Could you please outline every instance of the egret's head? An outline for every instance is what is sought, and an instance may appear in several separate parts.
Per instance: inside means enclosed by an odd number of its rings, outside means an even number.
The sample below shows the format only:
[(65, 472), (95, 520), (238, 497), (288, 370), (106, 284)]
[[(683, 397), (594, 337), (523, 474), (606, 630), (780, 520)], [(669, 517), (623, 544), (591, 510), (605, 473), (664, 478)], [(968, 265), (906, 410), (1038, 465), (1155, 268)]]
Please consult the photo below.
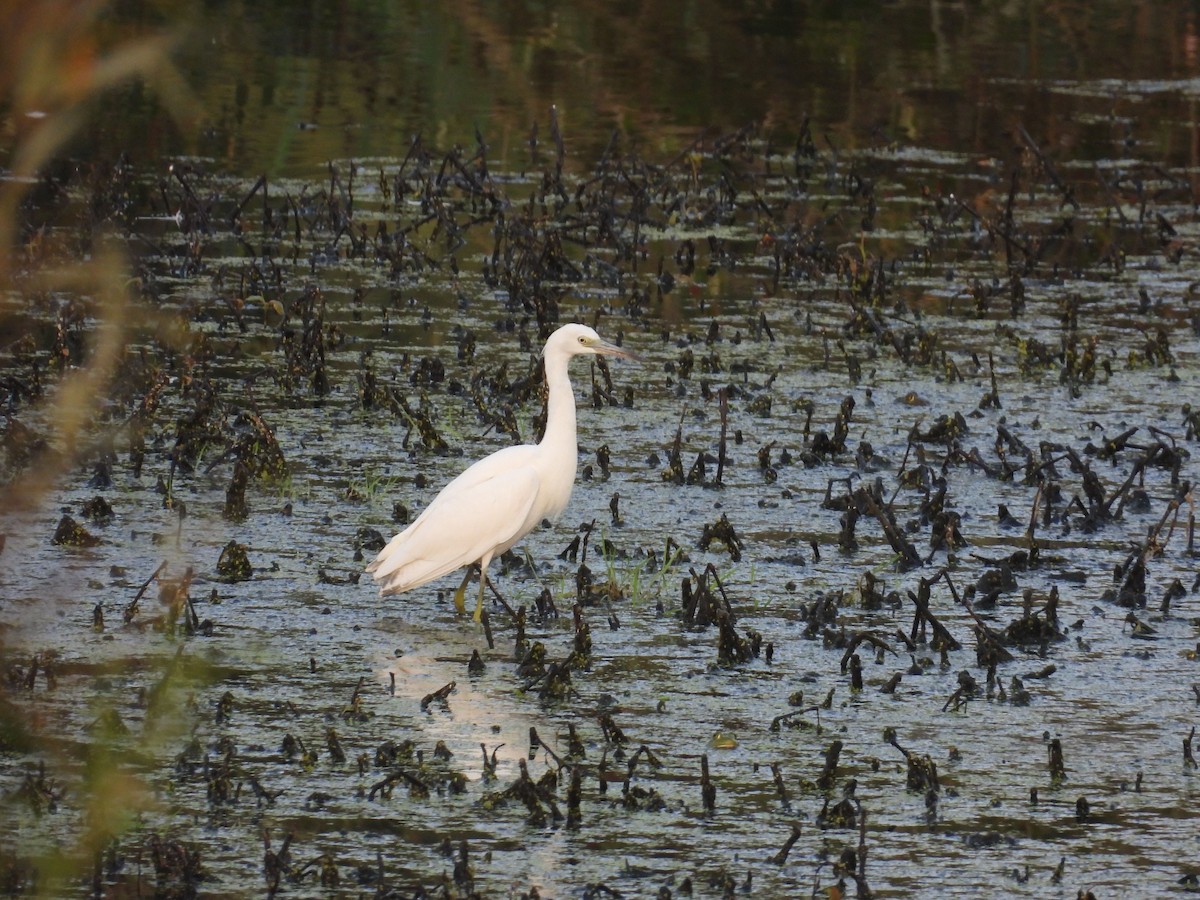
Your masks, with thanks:
[(552, 334), (546, 345), (546, 353), (553, 351), (561, 352), (569, 356), (576, 355), (607, 355), (636, 360), (636, 355), (602, 339), (595, 330), (587, 326), (578, 324), (570, 324), (561, 327)]

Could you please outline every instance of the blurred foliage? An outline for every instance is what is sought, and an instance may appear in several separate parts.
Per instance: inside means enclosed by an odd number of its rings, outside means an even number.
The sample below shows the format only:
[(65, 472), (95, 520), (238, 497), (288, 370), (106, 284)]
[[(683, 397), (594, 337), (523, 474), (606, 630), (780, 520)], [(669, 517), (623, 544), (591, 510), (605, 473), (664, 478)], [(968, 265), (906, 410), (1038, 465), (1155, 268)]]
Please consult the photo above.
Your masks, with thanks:
[[(111, 158), (128, 151), (137, 161), (154, 162), (172, 154), (198, 154), (237, 174), (298, 175), (315, 171), (330, 159), (401, 155), (414, 133), (438, 147), (470, 142), (477, 127), (491, 146), (491, 158), (523, 167), (532, 125), (541, 123), (539, 141), (547, 141), (547, 109), (557, 105), (571, 152), (580, 158), (595, 159), (614, 131), (656, 157), (683, 150), (703, 128), (729, 132), (752, 121), (785, 132), (808, 116), (833, 147), (895, 141), (965, 152), (986, 152), (1019, 116), (1034, 133), (1049, 131), (1063, 144), (1100, 140), (1099, 123), (1076, 120), (1079, 93), (1045, 90), (1046, 83), (1077, 81), (1098, 100), (1098, 112), (1120, 122), (1120, 110), (1104, 106), (1106, 79), (1182, 80), (1197, 75), (1196, 9), (1186, 0), (1082, 3), (1066, 0), (968, 3), (842, 3), (795, 0), (725, 3), (709, 0), (548, 4), (513, 0), (432, 4), (412, 0), (373, 0), (300, 7), (281, 1), (165, 2), (118, 4), (109, 29), (136, 33), (166, 22), (185, 23), (187, 38), (178, 63), (204, 108), (204, 128), (181, 132), (139, 84), (132, 83), (106, 100), (106, 113), (88, 129), (88, 151)], [(1158, 143), (1157, 155), (1184, 163), (1192, 141), (1184, 128), (1138, 136)], [(1151, 91), (1145, 103), (1171, 103), (1171, 92)], [(1096, 152), (1115, 151), (1111, 140)]]
[[(112, 34), (105, 3), (40, 0), (0, 5), (0, 34), (4, 34), (4, 53), (0, 54), (0, 327), (0, 353), (28, 361), (28, 382), (8, 386), (9, 408), (0, 433), (8, 452), (22, 447), (27, 466), (0, 491), (0, 515), (40, 502), (87, 443), (100, 399), (124, 352), (126, 312), (130, 283), (123, 251), (104, 240), (104, 219), (80, 220), (74, 197), (61, 176), (62, 161), (100, 110), (106, 94), (135, 80), (156, 85), (162, 108), (185, 112), (189, 105), (182, 78), (167, 57), (174, 39), (165, 34)], [(96, 728), (86, 735), (68, 721), (79, 713), (71, 697), (55, 702), (37, 698), (43, 681), (50, 692), (57, 682), (53, 652), (18, 661), (0, 641), (0, 752), (11, 772), (25, 772), (16, 790), (4, 793), (0, 817), (20, 835), (19, 821), (57, 813), (61, 802), (70, 804), (64, 823), (82, 820), (80, 830), (63, 829), (64, 839), (54, 850), (21, 844), (0, 848), (0, 879), (7, 892), (58, 896), (66, 883), (81, 883), (114, 836), (127, 827), (148, 801), (147, 791), (128, 770), (129, 753), (114, 746), (119, 729)], [(31, 335), (31, 321), (51, 322), (53, 351), (42, 353)], [(77, 770), (80, 753), (86, 759), (79, 789), (64, 788), (65, 773)], [(13, 415), (14, 395), (21, 400), (33, 428), (17, 421)], [(139, 738), (152, 739), (150, 727)]]
[[(0, 111), (3, 123), (5, 178), (0, 183), (0, 329), (18, 344), (18, 318), (41, 311), (65, 334), (74, 318), (94, 320), (86, 345), (72, 354), (68, 341), (55, 342), (56, 351), (45, 364), (63, 373), (42, 417), (52, 432), (36, 443), (39, 462), (0, 494), (0, 510), (35, 503), (75, 456), (98, 397), (124, 350), (121, 322), (129, 285), (122, 250), (103, 242), (104, 223), (96, 220), (80, 246), (78, 234), (64, 235), (58, 214), (69, 209), (72, 197), (54, 168), (107, 93), (132, 80), (152, 81), (162, 93), (163, 109), (184, 110), (190, 108), (181, 77), (167, 59), (173, 39), (165, 34), (115, 38), (105, 35), (104, 3), (45, 0), (0, 6), (0, 32), (5, 35), (5, 53), (0, 56)], [(34, 358), (32, 396), (39, 390), (38, 360)]]

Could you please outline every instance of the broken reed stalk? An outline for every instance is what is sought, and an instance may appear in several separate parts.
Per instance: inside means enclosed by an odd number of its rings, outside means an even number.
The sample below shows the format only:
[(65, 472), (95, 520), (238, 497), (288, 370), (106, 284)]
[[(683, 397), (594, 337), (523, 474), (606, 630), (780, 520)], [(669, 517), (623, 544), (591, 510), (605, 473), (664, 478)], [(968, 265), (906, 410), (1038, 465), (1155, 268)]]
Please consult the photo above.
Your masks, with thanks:
[(140, 601), (145, 594), (151, 584), (164, 572), (168, 565), (168, 562), (164, 560), (148, 578), (143, 582), (132, 601), (129, 603), (124, 612), (124, 621), (128, 625), (137, 614)]
[(421, 710), (427, 710), (432, 703), (437, 702), (447, 703), (449, 695), (456, 689), (456, 682), (452, 681), (437, 690), (427, 695), (421, 700), (420, 704)]
[(1055, 738), (1050, 741), (1048, 748), (1048, 763), (1049, 771), (1052, 783), (1059, 784), (1066, 780), (1066, 773), (1062, 747), (1060, 739)]
[(710, 777), (709, 770), (709, 760), (707, 754), (701, 755), (701, 786), (702, 800), (706, 816), (710, 816), (714, 814), (715, 810), (716, 788)]
[(723, 475), (727, 457), (728, 407), (728, 387), (721, 387), (718, 392), (720, 415), (720, 431), (718, 447), (718, 463), (716, 476), (713, 483), (717, 486), (723, 486)]
[(791, 828), (791, 833), (781, 848), (772, 859), (775, 865), (780, 866), (784, 865), (794, 845), (801, 835), (801, 827), (799, 823), (792, 823)]

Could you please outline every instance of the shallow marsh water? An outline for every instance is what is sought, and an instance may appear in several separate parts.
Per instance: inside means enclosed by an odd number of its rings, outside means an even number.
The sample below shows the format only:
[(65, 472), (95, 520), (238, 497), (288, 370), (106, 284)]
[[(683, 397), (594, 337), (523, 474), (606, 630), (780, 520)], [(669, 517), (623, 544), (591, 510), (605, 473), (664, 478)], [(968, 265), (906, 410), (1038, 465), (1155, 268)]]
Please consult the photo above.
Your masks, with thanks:
[[(361, 150), (326, 173), (292, 162), (294, 180), (268, 180), (274, 228), (264, 225), (261, 193), (246, 203), (238, 237), (228, 223), (254, 183), (201, 158), (177, 180), (113, 175), (132, 199), (111, 216), (142, 257), (121, 389), (97, 417), (95, 435), (110, 435), (36, 509), (5, 512), (0, 573), (6, 743), (0, 752), (5, 887), (32, 891), (30, 871), (71, 873), (63, 890), (247, 896), (271, 888), (263, 850), (291, 849), (275, 866), (280, 894), (522, 896), (683, 895), (808, 896), (839, 881), (832, 864), (861, 838), (820, 815), (852, 790), (865, 821), (866, 877), (875, 896), (1161, 896), (1188, 891), (1194, 878), (1196, 777), (1180, 750), (1197, 718), (1197, 563), (1186, 547), (1189, 500), (1160, 556), (1147, 547), (1145, 594), (1129, 608), (1103, 595), (1180, 489), (1166, 468), (1144, 470), (1148, 507), (1084, 528), (1081, 475), (1060, 458), (1051, 521), (1011, 447), (1014, 476), (998, 478), (1000, 424), (1028, 446), (1078, 450), (1112, 496), (1136, 463), (1133, 446), (1107, 461), (1083, 451), (1136, 426), (1135, 444), (1180, 447), (1179, 480), (1197, 478), (1184, 407), (1198, 398), (1195, 212), (1187, 79), (1122, 86), (1092, 77), (1050, 83), (986, 81), (987, 89), (1076, 98), (1055, 145), (989, 137), (974, 146), (904, 145), (856, 134), (860, 149), (813, 148), (794, 158), (790, 138), (708, 138), (686, 157), (616, 158), (632, 185), (647, 169), (659, 192), (615, 192), (614, 242), (593, 231), (563, 254), (583, 275), (519, 296), (496, 283), (493, 228), (462, 180), (421, 201), (443, 156), (434, 151), (425, 168)], [(545, 699), (515, 667), (510, 616), (490, 608), (496, 649), (449, 605), (455, 578), (384, 602), (358, 573), (360, 528), (392, 533), (394, 500), (415, 512), (466, 463), (511, 440), (482, 421), (472, 389), (491, 413), (511, 404), (521, 436), (531, 438), (541, 401), (515, 384), (536, 371), (537, 321), (563, 289), (559, 318), (587, 320), (642, 355), (644, 365), (612, 364), (614, 403), (593, 401), (593, 371), (575, 364), (583, 477), (563, 521), (525, 539), (533, 567), (492, 565), (499, 588), (516, 608), (550, 587), (562, 616), (527, 625), (555, 661), (570, 653), (577, 563), (557, 556), (593, 520), (587, 566), (625, 595), (583, 608), (593, 647), (567, 698)], [(941, 657), (926, 630), (907, 651), (919, 580), (946, 568), (960, 592), (1031, 542), (1025, 530), (1037, 501), (1039, 561), (977, 613), (997, 632), (1021, 616), (1025, 588), (1038, 608), (1056, 586), (1064, 640), (1015, 646), (996, 672), (1009, 698), (984, 687), (969, 614), (940, 583), (929, 608), (964, 646)], [(579, 828), (496, 797), (527, 767), (534, 780), (560, 768), (544, 749), (530, 753), (530, 727), (562, 758), (573, 725), (585, 748)], [(863, 515), (854, 552), (838, 550), (843, 512), (821, 505), (832, 480), (878, 478), (926, 565), (903, 572), (876, 522)], [(719, 666), (716, 629), (681, 624), (681, 582), (713, 563), (743, 632), (757, 630), (774, 653)], [(543, 233), (575, 234), (584, 212), (542, 187), (554, 152), (532, 164), (514, 150), (491, 164), (507, 222), (530, 210)], [(234, 465), (220, 459), (243, 411), (260, 412), (287, 460), (285, 476), (251, 483), (243, 522), (223, 516)], [(96, 322), (64, 296), (13, 296), (4, 297), (6, 322), (28, 321), (37, 359), (49, 360), (56, 321), (85, 336)], [(163, 629), (156, 583), (126, 625), (121, 613), (163, 561), (171, 578), (195, 568), (188, 595), (212, 634)], [(217, 392), (210, 445), (171, 480), (172, 508), (155, 486), (209, 387)], [(728, 387), (728, 455), (721, 488), (664, 479), (678, 428), (685, 473), (702, 452), (714, 478), (722, 386)], [(451, 450), (435, 454), (383, 400), (363, 408), (366, 372), (431, 415)], [(101, 493), (115, 509), (95, 548), (52, 546), (56, 523)], [(938, 474), (968, 545), (934, 552), (920, 507)], [(293, 354), (312, 286), (321, 290), (327, 395), (312, 390), (311, 358)], [(160, 372), (165, 378), (139, 477), (132, 473), (128, 424)], [(1063, 378), (1068, 312), (1076, 309), (1079, 352), (1095, 337), (1098, 362), (1091, 377)], [(856, 401), (845, 449), (802, 459), (848, 395)], [(204, 877), (193, 883), (155, 857), (155, 839), (198, 853)], [(1006, 266), (1002, 213), (1012, 171), (1020, 174), (1011, 239), (1037, 251)], [(868, 629), (896, 652), (862, 646), (863, 691), (840, 665), (849, 638)], [(247, 546), (253, 575), (233, 584), (217, 578), (216, 562), (230, 540)], [(896, 744), (937, 764), (939, 790), (906, 790), (907, 764)], [(724, 513), (744, 543), (741, 560), (698, 539)], [(852, 314), (851, 299), (923, 351), (906, 357)], [(571, 189), (604, 175), (597, 152), (572, 154), (564, 181)], [(397, 270), (378, 225), (409, 227), (415, 253)], [(8, 391), (22, 425), (47, 434), (46, 409)], [(959, 411), (968, 428), (949, 442), (912, 437)], [(422, 218), (441, 203), (463, 229), (459, 245)], [(423, 761), (375, 759), (384, 742), (412, 741)], [(830, 787), (815, 785), (833, 740), (845, 744)], [(862, 598), (867, 572), (897, 597), (869, 607)], [(1171, 362), (1145, 360), (1156, 327), (1168, 335)], [(404, 173), (413, 187), (398, 207), (379, 185)], [(1066, 780), (1052, 778), (1046, 761), (1052, 739), (1063, 746)], [(700, 756), (708, 755), (716, 808), (704, 812)], [(1045, 153), (1081, 204), (1072, 210), (1037, 152)], [(1150, 136), (1143, 103), (1178, 112)], [(982, 687), (967, 703), (951, 703), (965, 669)], [(27, 380), (27, 357), (7, 349), (4, 375)], [(383, 794), (379, 785), (401, 772), (430, 786), (429, 797), (402, 781)], [(834, 616), (812, 624), (821, 597), (841, 594)], [(62, 203), (85, 207), (96, 186), (84, 180)], [(467, 841), (472, 878), (454, 878), (460, 841)], [(112, 487), (93, 487), (95, 463), (111, 462)], [(55, 810), (30, 785), (42, 763)], [(796, 822), (801, 832), (785, 862), (773, 861)], [(658, 764), (641, 757), (624, 793), (629, 760), (644, 744)], [(606, 712), (629, 740), (620, 746), (599, 722)], [(338, 885), (320, 883), (322, 853), (338, 872)], [(1000, 407), (986, 406), (991, 353)], [(1162, 597), (1176, 577), (1185, 589), (1163, 613)], [(1024, 292), (1019, 315), (1010, 310), (1014, 271)], [(1011, 703), (1016, 675), (1030, 693), (1027, 706)], [(105, 849), (93, 881), (85, 846)], [(570, 766), (553, 794), (565, 813)], [(924, 460), (923, 487), (899, 483)], [(54, 675), (25, 680), (34, 656)], [(687, 555), (663, 566), (670, 536)], [(282, 750), (290, 735), (316, 756)], [(453, 681), (446, 703), (422, 700)], [(1021, 524), (997, 523), (1002, 502)], [(487, 669), (467, 674), (476, 649)]]
[[(773, 261), (740, 213), (714, 275), (683, 280), (632, 319), (621, 291), (585, 280), (562, 305), (562, 318), (586, 318), (643, 355), (643, 366), (611, 365), (615, 396), (632, 389), (632, 405), (593, 405), (589, 367), (576, 365), (582, 464), (591, 466), (563, 522), (524, 541), (536, 569), (500, 572), (497, 583), (515, 608), (550, 587), (564, 616), (528, 626), (556, 660), (570, 653), (575, 564), (556, 558), (584, 522), (596, 521), (588, 564), (627, 595), (584, 611), (594, 648), (568, 699), (542, 700), (514, 670), (509, 617), (493, 606), (494, 651), (478, 627), (453, 615), (446, 582), (385, 602), (357, 575), (356, 536), (363, 526), (390, 533), (393, 500), (415, 510), (463, 465), (509, 439), (483, 434), (464, 386), (506, 364), (509, 380), (535, 370), (516, 333), (537, 334), (479, 275), (487, 242), (458, 250), (458, 272), (391, 279), (371, 260), (340, 260), (322, 234), (276, 249), (291, 315), (310, 276), (323, 287), (327, 328), (346, 336), (325, 353), (331, 392), (322, 398), (282, 374), (280, 333), (248, 299), (241, 332), (213, 283), (251, 265), (220, 232), (198, 238), (212, 248), (194, 276), (175, 278), (186, 236), (148, 217), (137, 227), (159, 249), (144, 261), (151, 319), (190, 319), (190, 354), (203, 348), (226, 415), (252, 407), (271, 425), (288, 462), (286, 480), (250, 488), (245, 522), (222, 518), (230, 472), (215, 446), (172, 486), (187, 515), (165, 508), (153, 480), (167, 474), (173, 422), (193, 401), (170, 386), (140, 479), (116, 455), (113, 488), (97, 491), (85, 465), (39, 509), (5, 521), (5, 655), (11, 667), (52, 651), (56, 686), (19, 690), (21, 669), (10, 670), (9, 703), (63, 745), (55, 753), (5, 753), (4, 779), (19, 854), (71, 848), (88, 796), (79, 780), (99, 745), (111, 746), (150, 797), (134, 830), (118, 840), (112, 885), (152, 868), (141, 835), (167, 835), (201, 854), (204, 893), (255, 893), (263, 888), (263, 834), (293, 837), (281, 891), (322, 893), (310, 860), (329, 853), (346, 891), (431, 889), (455, 870), (442, 845), (467, 840), (476, 891), (577, 896), (598, 885), (641, 897), (691, 881), (697, 896), (720, 895), (732, 884), (769, 897), (802, 894), (838, 881), (831, 865), (859, 832), (817, 823), (827, 794), (813, 786), (832, 740), (844, 742), (832, 800), (852, 778), (866, 819), (867, 877), (877, 896), (975, 895), (988, 884), (1011, 896), (1177, 889), (1198, 838), (1187, 824), (1196, 791), (1179, 749), (1195, 718), (1196, 595), (1190, 590), (1163, 616), (1136, 610), (1157, 631), (1152, 640), (1133, 637), (1125, 609), (1100, 594), (1174, 494), (1166, 472), (1147, 470), (1149, 505), (1088, 533), (1061, 518), (1036, 534), (1043, 560), (981, 616), (999, 631), (1020, 613), (1020, 589), (1059, 589), (1066, 640), (1020, 649), (997, 672), (1002, 683), (1054, 665), (1053, 675), (1027, 679), (1028, 706), (983, 696), (948, 710), (962, 669), (981, 678), (964, 609), (936, 587), (933, 610), (965, 646), (944, 661), (924, 641), (910, 654), (894, 634), (911, 628), (916, 580), (946, 566), (962, 591), (993, 562), (1030, 546), (1024, 528), (997, 525), (998, 503), (1026, 522), (1036, 491), (958, 460), (944, 469), (968, 545), (904, 574), (878, 528), (862, 520), (857, 552), (839, 552), (840, 512), (821, 507), (831, 479), (883, 477), (901, 523), (914, 519), (921, 492), (896, 486), (913, 427), (961, 410), (970, 428), (957, 442), (993, 465), (998, 423), (1025, 441), (1081, 448), (1136, 426), (1184, 439), (1182, 404), (1197, 391), (1197, 337), (1189, 320), (1188, 268), (1130, 252), (1122, 271), (1036, 269), (1025, 278), (1026, 310), (979, 312), (963, 287), (992, 272), (969, 227), (928, 240), (929, 255), (895, 253), (890, 276), (909, 308), (896, 319), (928, 329), (961, 373), (993, 353), (1002, 408), (976, 409), (990, 387), (986, 368), (951, 379), (945, 364), (906, 366), (889, 350), (845, 332), (847, 285), (838, 277), (773, 281)], [(492, 807), (525, 758), (535, 779), (558, 767), (544, 751), (529, 754), (530, 727), (561, 757), (574, 724), (587, 750), (580, 828), (534, 820), (516, 800)], [(716, 629), (684, 629), (679, 619), (681, 579), (714, 563), (743, 629), (754, 628), (773, 646), (773, 659), (717, 666)], [(842, 165), (873, 166), (876, 183), (892, 185), (877, 246), (921, 245), (922, 183), (974, 177), (934, 153), (913, 169), (884, 152)], [(1079, 319), (1113, 369), (1072, 394), (1053, 367), (1021, 373), (1021, 345), (999, 328), (1052, 342), (1068, 296), (1086, 295)], [(434, 455), (387, 410), (364, 409), (358, 375), (368, 368), (418, 401), (411, 378), (423, 356), (441, 360), (446, 380), (421, 387), (453, 452)], [(195, 567), (191, 596), (212, 635), (168, 636), (150, 625), (155, 601), (124, 627), (119, 612), (163, 560), (173, 576)], [(371, 794), (390, 770), (371, 761), (386, 740), (411, 740), (427, 761), (443, 740), (464, 792)], [(719, 403), (703, 399), (700, 383), (731, 386), (724, 487), (672, 484), (663, 477), (677, 427), (685, 463), (718, 449)], [(99, 491), (116, 510), (93, 549), (51, 546), (56, 520)], [(802, 400), (814, 404), (813, 431), (829, 428), (845, 395), (856, 399), (848, 450), (805, 466)], [(1150, 567), (1145, 597), (1153, 609), (1173, 578), (1194, 583), (1182, 527)], [(905, 758), (884, 739), (888, 727), (907, 750), (933, 758), (941, 778), (936, 803), (905, 788)], [(898, 652), (863, 653), (865, 689), (856, 693), (839, 665), (846, 637), (870, 628)], [(39, 760), (67, 790), (54, 813), (35, 814), (17, 788)], [(696, 547), (701, 529), (726, 514), (744, 543), (742, 560)], [(214, 564), (230, 539), (247, 546), (254, 575), (235, 585), (217, 581)], [(644, 744), (660, 765), (640, 763), (630, 787), (654, 790), (653, 811), (621, 802), (627, 757)], [(1169, 328), (1174, 365), (1128, 364), (1156, 323)], [(803, 203), (850, 215), (833, 179), (814, 179)], [(836, 617), (806, 637), (807, 614), (822, 591), (843, 593)], [(878, 609), (864, 609), (857, 591), (867, 571), (901, 594)], [(1028, 229), (1055, 218), (1054, 198), (1040, 188), (1021, 204)], [(674, 255), (682, 239), (667, 225), (642, 254), (642, 270)], [(147, 693), (170, 672), (173, 713), (147, 716)], [(234, 760), (234, 795), (214, 800), (214, 764)], [(716, 789), (715, 812), (702, 809), (700, 756), (707, 753)], [(1049, 739), (1062, 741), (1067, 779), (1053, 783), (1046, 764)], [(387, 218), (367, 187), (355, 199), (359, 221)], [(1096, 468), (1113, 491), (1131, 463), (1121, 456)], [(281, 752), (287, 734), (318, 754), (307, 765)], [(629, 744), (607, 743), (597, 716), (609, 712)], [(132, 327), (133, 346), (161, 355), (152, 330)], [(1139, 287), (1179, 312), (1139, 311)], [(772, 862), (796, 821), (802, 833), (784, 864)], [(799, 690), (809, 710), (773, 732)], [(98, 732), (104, 710), (113, 710), (130, 733)], [(776, 481), (766, 478), (757, 451), (772, 442)], [(328, 727), (338, 732), (346, 761), (336, 762), (325, 742)], [(661, 569), (668, 535), (687, 555)], [(475, 337), (474, 358), (457, 358), (464, 327)], [(525, 437), (540, 403), (515, 409)], [(860, 467), (853, 454), (866, 441), (878, 458)], [(914, 525), (913, 541), (928, 555), (928, 525)], [(1183, 230), (1190, 209), (1159, 206)], [(482, 651), (486, 672), (467, 675), (472, 650)], [(345, 716), (361, 678), (361, 719)], [(770, 766), (779, 765), (789, 800), (778, 797)], [(763, 175), (767, 196), (796, 189)], [(515, 206), (533, 184), (508, 181)], [(611, 450), (610, 476), (600, 476), (600, 446)], [(621, 524), (612, 525), (608, 500), (619, 493)], [(450, 681), (447, 703), (421, 701)], [(860, 358), (859, 380), (848, 378), (847, 352)], [(485, 773), (481, 745), (496, 756), (495, 773)], [(697, 361), (688, 378), (678, 368), (686, 351)], [(904, 673), (894, 694), (879, 689), (894, 673)], [(947, 448), (919, 440), (935, 462)], [(235, 204), (249, 184), (225, 190)], [(1061, 885), (1048, 881), (1065, 856)]]

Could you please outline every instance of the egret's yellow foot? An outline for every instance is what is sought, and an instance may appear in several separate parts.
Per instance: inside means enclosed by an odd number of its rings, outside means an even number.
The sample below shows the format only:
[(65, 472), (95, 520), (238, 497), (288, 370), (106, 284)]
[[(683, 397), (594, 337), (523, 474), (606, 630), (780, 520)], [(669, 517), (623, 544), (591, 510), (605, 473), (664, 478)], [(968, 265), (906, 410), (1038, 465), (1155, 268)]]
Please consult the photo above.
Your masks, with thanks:
[(484, 595), (486, 584), (486, 573), (481, 572), (479, 597), (474, 615), (474, 621), (478, 624), (482, 623), (482, 618), (484, 599)]
[(454, 593), (453, 598), (456, 610), (459, 615), (465, 614), (465, 592), (470, 579), (473, 572), (473, 568), (468, 567), (465, 577)]

